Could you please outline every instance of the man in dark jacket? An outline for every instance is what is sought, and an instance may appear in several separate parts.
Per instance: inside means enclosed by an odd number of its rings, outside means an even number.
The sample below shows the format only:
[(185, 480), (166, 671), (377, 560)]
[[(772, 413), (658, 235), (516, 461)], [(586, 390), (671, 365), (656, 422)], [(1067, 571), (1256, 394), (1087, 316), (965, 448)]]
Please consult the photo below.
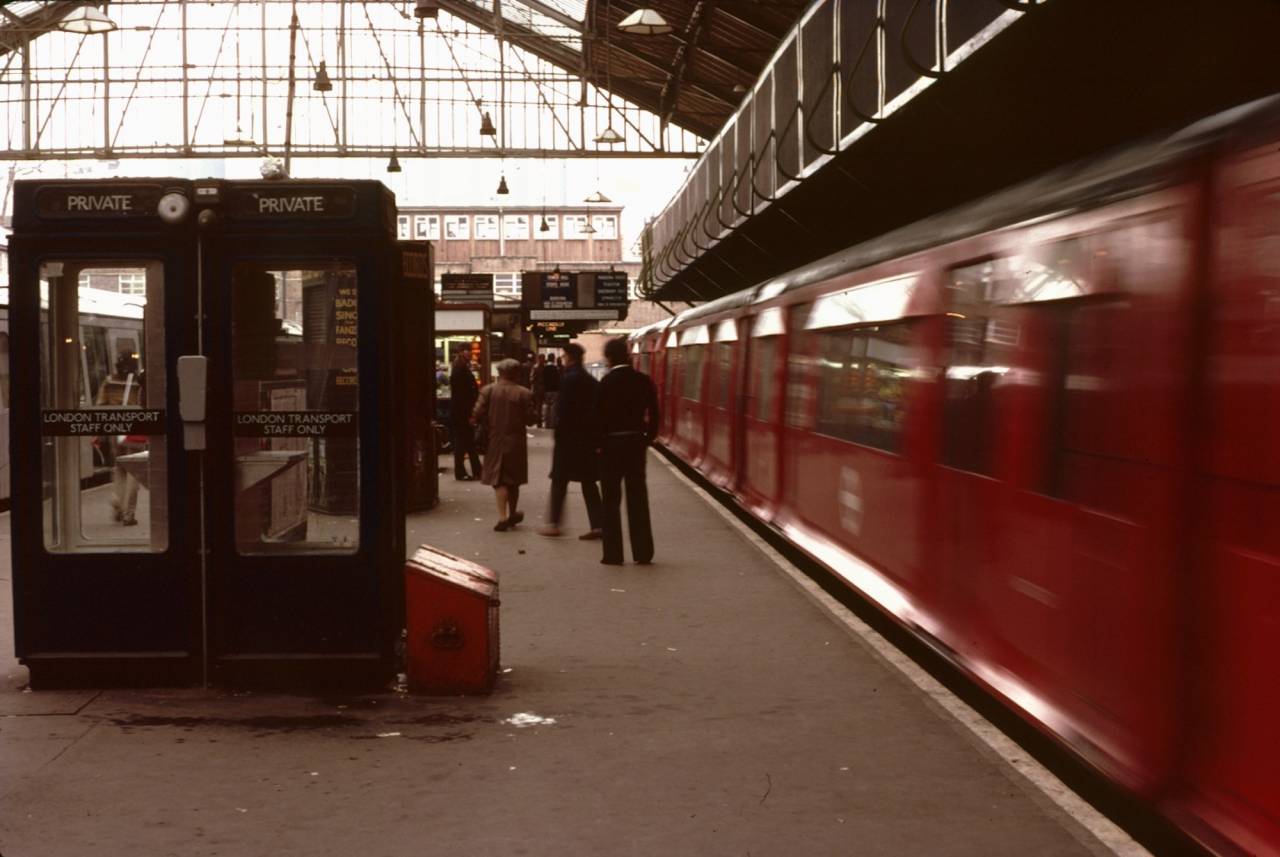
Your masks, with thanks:
[(599, 386), (598, 409), (601, 437), (600, 475), (603, 498), (603, 564), (619, 565), (623, 563), (621, 504), (624, 482), (627, 507), (628, 527), (633, 558), (637, 563), (648, 564), (652, 560), (654, 549), (648, 506), (645, 470), (647, 449), (656, 436), (659, 424), (659, 408), (655, 386), (649, 377), (631, 367), (625, 338), (617, 338), (606, 342), (605, 356), (610, 368)]
[(547, 524), (538, 532), (547, 536), (559, 536), (565, 498), (569, 482), (581, 482), (591, 530), (579, 537), (584, 540), (599, 539), (601, 534), (601, 499), (596, 485), (598, 434), (596, 415), (596, 398), (598, 383), (582, 366), (584, 350), (579, 344), (571, 343), (563, 347), (563, 374), (559, 380), (559, 394), (555, 404), (554, 443), (551, 476), (551, 489)]
[[(474, 431), (469, 419), (478, 397), (478, 385), (470, 367), (468, 352), (464, 349), (459, 349), (455, 356), (450, 376), (451, 406), (451, 421), (454, 442), (453, 446), (455, 470), (455, 479), (462, 481), (472, 481), (480, 478), (481, 466), (475, 443)], [(466, 456), (470, 457), (472, 475), (467, 475), (463, 461)]]

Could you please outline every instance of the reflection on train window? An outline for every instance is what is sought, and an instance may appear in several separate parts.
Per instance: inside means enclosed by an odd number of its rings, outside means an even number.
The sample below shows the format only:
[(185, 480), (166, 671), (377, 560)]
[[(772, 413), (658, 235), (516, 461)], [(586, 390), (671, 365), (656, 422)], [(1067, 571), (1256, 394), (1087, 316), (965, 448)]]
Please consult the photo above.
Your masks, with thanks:
[[(159, 263), (66, 260), (45, 262), (41, 267), (41, 308), (40, 339), (42, 427), (43, 531), (45, 549), (58, 552), (160, 552), (168, 548), (167, 467), (164, 409), (166, 386), (163, 315), (163, 270)], [(112, 352), (111, 342), (127, 342), (128, 348)]]
[(805, 329), (812, 303), (791, 308), (787, 320), (788, 344), (786, 379), (786, 425), (803, 429), (809, 427), (809, 418), (813, 393), (810, 382), (811, 370), (814, 360), (809, 350), (811, 337), (806, 336)]
[(335, 261), (294, 267), (242, 263), (234, 269), (232, 280), (232, 366), (235, 449), (235, 529), (237, 549), (241, 554), (337, 552), (354, 553), (359, 543), (359, 462), (357, 340), (357, 281), (354, 267)]
[(995, 388), (1002, 377), (1008, 373), (1020, 333), (1018, 325), (1008, 320), (1011, 311), (993, 304), (996, 295), (1009, 292), (1014, 274), (1007, 260), (991, 260), (952, 270), (948, 288), (943, 463), (951, 467), (979, 474), (993, 475), (998, 444)]
[(779, 336), (755, 337), (749, 340), (751, 349), (750, 362), (751, 371), (749, 395), (752, 401), (749, 413), (755, 419), (767, 422), (772, 420), (772, 411), (774, 395), (776, 364)]
[(822, 332), (818, 335), (819, 374), (819, 410), (815, 429), (818, 433), (896, 453), (901, 450), (907, 383), (911, 373), (910, 351), (914, 326), (911, 321)]
[(691, 345), (680, 348), (682, 355), (681, 362), (683, 370), (682, 385), (682, 397), (690, 401), (699, 402), (702, 398), (703, 368), (706, 345)]
[(726, 409), (730, 408), (730, 395), (732, 375), (732, 358), (733, 344), (729, 342), (721, 342), (714, 345), (714, 373), (713, 386), (714, 396), (712, 405), (718, 408)]

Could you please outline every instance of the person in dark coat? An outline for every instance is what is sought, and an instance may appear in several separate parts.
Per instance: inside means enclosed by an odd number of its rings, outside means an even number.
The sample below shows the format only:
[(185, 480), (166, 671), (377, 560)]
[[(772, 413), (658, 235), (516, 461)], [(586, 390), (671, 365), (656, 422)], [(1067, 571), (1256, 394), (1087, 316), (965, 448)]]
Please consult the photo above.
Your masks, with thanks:
[(596, 484), (598, 435), (596, 411), (597, 382), (583, 367), (583, 347), (571, 342), (563, 348), (563, 368), (554, 422), (554, 443), (551, 474), (551, 488), (547, 523), (538, 533), (547, 536), (558, 536), (569, 482), (580, 482), (586, 504), (590, 530), (581, 536), (584, 541), (601, 537), (601, 498)]
[(543, 404), (545, 410), (544, 421), (547, 427), (554, 428), (555, 405), (559, 390), (560, 372), (556, 361), (551, 361), (541, 367), (542, 376)]
[(629, 536), (633, 558), (637, 563), (646, 564), (652, 561), (654, 546), (649, 514), (645, 471), (647, 449), (656, 437), (659, 424), (659, 408), (655, 385), (647, 375), (631, 367), (625, 338), (617, 338), (606, 342), (605, 356), (610, 368), (599, 385), (597, 409), (601, 438), (600, 476), (603, 499), (603, 564), (620, 566), (623, 562), (621, 503), (625, 485)]
[[(471, 370), (467, 350), (459, 349), (455, 356), (450, 375), (451, 407), (451, 419), (454, 443), (453, 448), (456, 480), (471, 481), (481, 478), (481, 465), (475, 442), (475, 436), (471, 421), (472, 411), (478, 397), (478, 384)], [(470, 457), (471, 475), (466, 474), (464, 458)]]

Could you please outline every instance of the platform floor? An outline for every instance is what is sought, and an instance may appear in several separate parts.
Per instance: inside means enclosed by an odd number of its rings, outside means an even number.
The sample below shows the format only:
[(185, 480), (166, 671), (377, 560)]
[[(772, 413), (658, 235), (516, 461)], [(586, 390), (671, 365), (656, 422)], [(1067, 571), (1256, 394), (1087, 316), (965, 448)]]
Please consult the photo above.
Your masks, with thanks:
[[(494, 567), (501, 573), (504, 675), (489, 698), (418, 698), (396, 693), (337, 699), (180, 689), (33, 693), (24, 690), (25, 670), (13, 660), (7, 516), (0, 517), (0, 852), (4, 857), (334, 855), (634, 855), (640, 857), (691, 855), (1070, 855), (1143, 853), (1130, 842), (1078, 821), (1025, 775), (1027, 761), (1010, 763), (846, 623), (833, 606), (807, 591), (655, 454), (648, 467), (657, 553), (654, 566), (601, 567), (598, 543), (537, 536), (548, 492), (549, 433), (534, 429), (526, 523), (514, 533), (496, 534), (491, 489), (442, 475), (442, 504), (410, 521), (410, 545), (426, 541)], [(572, 536), (586, 523), (579, 494), (570, 494)]]

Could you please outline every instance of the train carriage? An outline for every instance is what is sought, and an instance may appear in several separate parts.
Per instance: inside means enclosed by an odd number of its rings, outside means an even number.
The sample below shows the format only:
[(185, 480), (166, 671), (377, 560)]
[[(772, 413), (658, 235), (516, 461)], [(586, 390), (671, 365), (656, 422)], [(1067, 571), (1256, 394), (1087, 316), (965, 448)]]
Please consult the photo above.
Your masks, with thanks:
[(1217, 850), (1280, 854), (1280, 746), (1271, 729), (1280, 705), (1269, 656), (1280, 642), (1280, 345), (1275, 318), (1280, 284), (1280, 98), (1271, 98), (1206, 120), (1175, 135), (1055, 172), (970, 206), (903, 229), (677, 316), (667, 328), (661, 363), (665, 370), (663, 442), (743, 506), (942, 652), (1033, 723)]

